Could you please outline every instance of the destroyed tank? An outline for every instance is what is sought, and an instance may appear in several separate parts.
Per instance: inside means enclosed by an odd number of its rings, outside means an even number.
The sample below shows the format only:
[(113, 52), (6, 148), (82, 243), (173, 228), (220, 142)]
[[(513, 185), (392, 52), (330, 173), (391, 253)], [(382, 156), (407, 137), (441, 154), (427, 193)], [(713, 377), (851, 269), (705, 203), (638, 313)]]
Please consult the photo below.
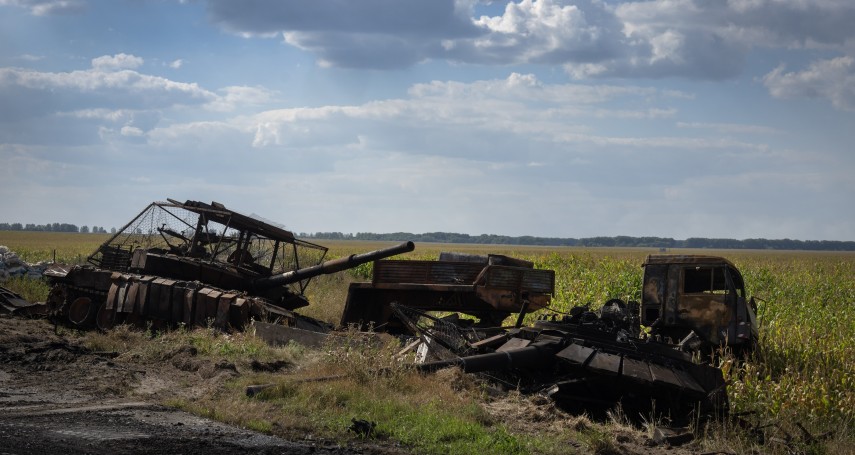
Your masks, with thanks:
[(196, 201), (153, 202), (88, 257), (86, 265), (54, 266), (44, 273), (52, 284), (45, 311), (60, 320), (66, 320), (75, 326), (108, 329), (118, 322), (149, 323), (159, 328), (180, 324), (240, 328), (251, 319), (274, 320), (290, 325), (303, 325), (316, 330), (324, 330), (323, 324), (295, 314), (292, 310), (309, 305), (304, 293), (313, 277), (336, 272), (362, 264), (413, 250), (413, 242), (406, 242), (393, 247), (325, 262), (326, 247), (298, 239), (289, 231), (256, 217), (241, 214), (216, 202), (209, 204)]
[[(641, 339), (633, 335), (628, 324), (632, 316), (623, 308), (609, 306), (607, 310), (592, 312), (585, 308), (576, 308), (574, 316), (559, 321), (539, 320), (531, 327), (516, 328), (469, 345), (470, 354), (419, 364), (418, 368), (423, 371), (433, 371), (454, 365), (469, 373), (489, 373), (492, 378), (524, 393), (537, 393), (551, 398), (559, 407), (572, 412), (585, 412), (595, 415), (603, 415), (618, 406), (631, 418), (667, 417), (673, 422), (685, 423), (690, 417), (701, 418), (727, 414), (729, 406), (725, 382), (721, 370), (711, 365), (695, 362), (692, 355), (677, 349), (673, 345), (652, 339)], [(453, 349), (446, 337), (432, 337), (434, 342)]]
[(430, 314), (421, 306), (408, 307), (405, 299), (390, 305), (391, 311), (417, 337), (419, 369), (429, 371), (457, 365), (467, 372), (486, 374), (524, 392), (539, 393), (552, 397), (559, 406), (589, 412), (605, 411), (619, 405), (632, 416), (657, 414), (676, 419), (727, 413), (728, 407), (726, 386), (721, 370), (710, 363), (723, 348), (739, 355), (750, 353), (758, 339), (757, 307), (753, 299), (746, 296), (743, 279), (737, 268), (725, 258), (699, 255), (651, 255), (644, 261), (644, 276), (641, 303), (612, 299), (595, 311), (586, 306), (575, 307), (568, 313), (541, 314), (530, 328), (520, 324), (527, 308), (521, 307), (515, 328), (495, 334), (473, 327), (460, 327), (455, 318)]

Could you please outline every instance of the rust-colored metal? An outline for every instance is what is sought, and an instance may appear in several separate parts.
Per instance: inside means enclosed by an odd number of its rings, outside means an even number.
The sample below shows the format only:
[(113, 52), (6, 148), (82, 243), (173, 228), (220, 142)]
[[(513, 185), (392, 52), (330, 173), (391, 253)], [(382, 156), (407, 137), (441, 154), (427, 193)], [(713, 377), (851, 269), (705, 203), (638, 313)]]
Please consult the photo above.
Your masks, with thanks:
[[(719, 257), (687, 255), (654, 255), (646, 259), (641, 303), (611, 299), (596, 311), (584, 306), (572, 308), (568, 314), (542, 314), (532, 327), (519, 327), (498, 333), (460, 327), (454, 317), (430, 315), (426, 310), (460, 311), (459, 298), (444, 306), (435, 303), (442, 287), (432, 283), (434, 276), (453, 277), (452, 269), (461, 276), (471, 276), (475, 266), (471, 264), (432, 265), (417, 273), (418, 267), (393, 273), (379, 269), (372, 287), (358, 285), (374, 299), (399, 301), (389, 304), (395, 316), (420, 338), (419, 358), (430, 356), (437, 360), (417, 366), (425, 372), (454, 365), (472, 373), (488, 371), (519, 390), (547, 394), (561, 407), (595, 413), (607, 410), (618, 404), (630, 415), (667, 414), (673, 419), (724, 413), (728, 410), (726, 386), (721, 370), (705, 362), (712, 357), (695, 355), (698, 351), (711, 353), (720, 346), (747, 351), (756, 342), (757, 324), (753, 299), (747, 301), (742, 276), (731, 262)], [(522, 274), (513, 275), (525, 285), (500, 286), (496, 283), (514, 283), (511, 278), (491, 279), (486, 268), (472, 286), (482, 284), (490, 293), (474, 291), (478, 302), (489, 303), (495, 309), (516, 309), (514, 299), (508, 297), (509, 306), (489, 296), (502, 296), (502, 291), (525, 288), (546, 291), (548, 282), (528, 279)], [(403, 279), (420, 280), (420, 284), (388, 283)], [(375, 307), (372, 317), (385, 316)], [(411, 302), (417, 303), (413, 309), (405, 307)], [(530, 297), (526, 301), (541, 303)], [(446, 273), (433, 272), (434, 267)]]
[(341, 326), (356, 325), (364, 329), (371, 328), (396, 333), (406, 333), (410, 331), (394, 316), (391, 304), (396, 302), (407, 307), (425, 311), (444, 311), (464, 313), (479, 318), (481, 326), (496, 327), (511, 314), (537, 310), (545, 307), (549, 304), (554, 288), (554, 271), (537, 269), (529, 262), (497, 255), (483, 256), (443, 253), (439, 261), (377, 261), (374, 265), (372, 282), (351, 284), (341, 321)]
[(727, 345), (739, 349), (750, 349), (757, 338), (756, 303), (747, 297), (742, 276), (734, 264), (724, 258), (698, 255), (650, 255), (644, 262), (644, 280), (641, 307), (641, 323), (653, 328), (653, 333), (676, 340), (684, 339), (690, 335), (711, 346)]
[[(324, 262), (328, 248), (295, 238), (291, 232), (257, 218), (241, 214), (218, 203), (168, 201), (152, 203), (88, 257), (88, 265), (70, 267), (54, 266), (45, 273), (55, 289), (49, 303), (52, 312), (80, 327), (95, 326), (103, 330), (121, 322), (150, 323), (159, 328), (177, 325), (243, 328), (252, 318), (259, 320), (274, 319), (287, 324), (295, 324), (300, 316), (292, 311), (309, 304), (304, 293), (313, 277), (333, 273), (362, 264), (413, 250), (413, 242), (407, 242), (388, 248)], [(325, 331), (328, 327), (316, 320), (306, 324)]]

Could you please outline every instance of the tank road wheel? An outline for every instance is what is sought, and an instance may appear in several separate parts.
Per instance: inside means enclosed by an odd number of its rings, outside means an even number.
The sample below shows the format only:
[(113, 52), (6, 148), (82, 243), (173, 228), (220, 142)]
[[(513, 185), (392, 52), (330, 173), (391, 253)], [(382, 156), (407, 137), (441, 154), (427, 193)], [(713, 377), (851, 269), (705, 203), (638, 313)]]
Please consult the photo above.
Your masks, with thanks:
[(82, 328), (91, 326), (92, 322), (94, 321), (96, 312), (91, 298), (85, 296), (81, 296), (72, 301), (68, 309), (68, 320), (76, 326)]
[(106, 303), (102, 303), (98, 308), (95, 320), (96, 327), (101, 331), (108, 331), (114, 327), (116, 323), (116, 315), (115, 308), (109, 309), (105, 308), (107, 307)]

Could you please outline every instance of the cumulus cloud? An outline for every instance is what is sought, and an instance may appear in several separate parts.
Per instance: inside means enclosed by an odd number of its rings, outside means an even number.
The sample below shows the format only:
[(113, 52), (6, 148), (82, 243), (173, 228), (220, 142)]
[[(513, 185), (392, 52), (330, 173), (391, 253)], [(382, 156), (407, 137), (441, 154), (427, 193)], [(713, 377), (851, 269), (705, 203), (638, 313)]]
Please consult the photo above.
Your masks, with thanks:
[(369, 0), (357, 2), (334, 0), (318, 0), (306, 2), (284, 2), (277, 0), (255, 0), (240, 2), (225, 0), (208, 0), (208, 9), (211, 20), (229, 30), (245, 35), (273, 36), (281, 33), (286, 43), (318, 54), (320, 64), (347, 67), (370, 68), (393, 68), (409, 66), (431, 56), (441, 41), (481, 33), (468, 17), (469, 1), (457, 3), (453, 0)]
[(92, 65), (93, 69), (100, 70), (131, 69), (139, 68), (145, 61), (141, 58), (136, 56), (123, 53), (110, 56), (106, 55), (92, 59)]
[(2, 112), (14, 117), (55, 113), (59, 115), (70, 114), (79, 118), (114, 115), (118, 112), (128, 112), (145, 109), (167, 109), (180, 106), (201, 106), (207, 109), (224, 112), (243, 106), (256, 106), (276, 100), (276, 92), (260, 87), (232, 86), (213, 91), (208, 90), (195, 83), (175, 81), (159, 76), (146, 74), (133, 70), (144, 63), (143, 58), (123, 53), (110, 56), (103, 56), (92, 59), (92, 69), (63, 72), (45, 72), (22, 68), (0, 68), (0, 101), (6, 108)]
[(94, 58), (90, 69), (61, 72), (47, 72), (23, 68), (0, 68), (0, 104), (4, 107), (0, 112), (0, 136), (10, 143), (42, 143), (62, 141), (63, 135), (70, 142), (78, 143), (107, 138), (141, 138), (162, 119), (165, 111), (180, 111), (188, 107), (194, 107), (208, 111), (226, 112), (249, 106), (255, 107), (275, 100), (276, 93), (261, 87), (226, 87), (213, 92), (194, 83), (182, 82), (133, 70), (144, 63), (142, 58), (124, 53)]
[[(672, 100), (685, 98), (678, 92), (657, 90), (645, 87), (543, 83), (533, 75), (513, 73), (505, 79), (470, 82), (436, 81), (411, 87), (408, 98), (381, 100), (355, 106), (332, 106), (270, 110), (240, 119), (239, 126), (251, 140), (252, 147), (282, 149), (340, 147), (365, 148), (366, 143), (376, 150), (406, 150), (414, 154), (452, 156), (465, 149), (471, 158), (517, 160), (521, 150), (542, 147), (546, 150), (557, 150), (568, 146), (579, 152), (605, 148), (628, 148), (718, 150), (736, 150), (758, 153), (766, 152), (765, 145), (716, 137), (649, 137), (615, 136), (593, 131), (589, 125), (592, 120), (621, 118), (642, 121), (674, 117), (677, 111), (668, 104)], [(614, 102), (626, 103), (644, 99), (643, 107), (636, 110), (605, 107)], [(485, 142), (503, 143), (502, 147), (486, 146)], [(525, 162), (545, 162), (543, 157)]]
[[(215, 100), (217, 95), (192, 83), (177, 82), (157, 76), (148, 75), (129, 70), (123, 70), (107, 72), (97, 69), (62, 72), (45, 72), (16, 68), (0, 68), (0, 100), (7, 101), (2, 104), (7, 107), (6, 111), (26, 111), (43, 105), (47, 112), (87, 108), (119, 107), (130, 108), (162, 108), (182, 105), (207, 103)], [(29, 105), (24, 99), (30, 99)]]
[(0, 6), (14, 6), (29, 9), (30, 13), (37, 16), (53, 15), (58, 14), (69, 14), (78, 13), (84, 11), (87, 6), (87, 2), (83, 0), (0, 0)]
[(450, 58), (467, 62), (508, 64), (506, 63), (540, 63), (553, 64), (571, 61), (582, 62), (599, 61), (613, 57), (619, 52), (622, 25), (605, 5), (597, 1), (564, 2), (559, 0), (523, 0), (519, 3), (509, 2), (501, 16), (480, 16), (473, 23), (487, 32), (483, 36), (461, 39), (456, 42), (446, 43), (444, 47)]
[(564, 65), (569, 75), (579, 78), (612, 77), (680, 77), (715, 80), (735, 77), (743, 70), (748, 53), (754, 48), (820, 48), (839, 51), (855, 42), (855, 2), (840, 0), (742, 0), (714, 1), (688, 0), (607, 2), (603, 0), (516, 0), (507, 2), (501, 14), (476, 16), (475, 0), (440, 1), (398, 0), (284, 2), (265, 0), (238, 3), (225, 0), (208, 0), (208, 10), (213, 21), (230, 30), (248, 35), (282, 34), (285, 43), (316, 54), (321, 65), (380, 69), (410, 66), (432, 58), (470, 64), (543, 64)]
[(137, 127), (127, 125), (122, 127), (120, 131), (121, 135), (125, 136), (138, 137), (143, 136), (144, 134), (143, 130)]
[(855, 58), (847, 56), (832, 59), (813, 62), (807, 69), (800, 71), (786, 72), (783, 65), (778, 67), (769, 73), (762, 79), (772, 96), (783, 99), (806, 98), (825, 99), (831, 102), (833, 106), (842, 110), (855, 111)]
[(277, 93), (262, 87), (236, 86), (230, 86), (218, 90), (219, 96), (206, 106), (214, 111), (231, 111), (241, 106), (256, 106), (266, 104), (276, 100)]

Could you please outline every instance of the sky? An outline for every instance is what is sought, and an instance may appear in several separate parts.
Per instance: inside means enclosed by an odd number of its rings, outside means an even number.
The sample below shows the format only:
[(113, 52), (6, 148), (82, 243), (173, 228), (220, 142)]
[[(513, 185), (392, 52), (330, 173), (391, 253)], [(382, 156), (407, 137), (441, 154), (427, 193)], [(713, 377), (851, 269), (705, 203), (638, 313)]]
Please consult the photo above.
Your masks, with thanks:
[(257, 214), (296, 232), (435, 232), (562, 237), (631, 236), (797, 239), (855, 241), (855, 2), (848, 0), (678, 0), (644, 1), (588, 0), (0, 0), (0, 222), (51, 223), (121, 227), (151, 202), (165, 199), (216, 201), (242, 213)]

